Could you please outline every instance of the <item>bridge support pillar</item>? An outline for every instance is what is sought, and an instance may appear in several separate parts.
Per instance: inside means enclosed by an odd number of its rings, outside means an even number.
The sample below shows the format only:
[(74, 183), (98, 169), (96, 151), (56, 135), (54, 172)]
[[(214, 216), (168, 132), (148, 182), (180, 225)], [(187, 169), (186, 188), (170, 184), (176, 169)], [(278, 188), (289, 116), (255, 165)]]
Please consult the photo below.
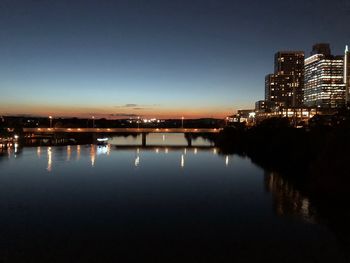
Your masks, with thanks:
[(188, 147), (192, 147), (192, 139), (191, 136), (188, 140)]
[(185, 137), (187, 141), (188, 147), (192, 147), (192, 134), (187, 133), (186, 132)]
[(141, 135), (142, 139), (142, 146), (145, 147), (146, 145), (146, 136), (147, 134), (146, 133), (142, 133)]

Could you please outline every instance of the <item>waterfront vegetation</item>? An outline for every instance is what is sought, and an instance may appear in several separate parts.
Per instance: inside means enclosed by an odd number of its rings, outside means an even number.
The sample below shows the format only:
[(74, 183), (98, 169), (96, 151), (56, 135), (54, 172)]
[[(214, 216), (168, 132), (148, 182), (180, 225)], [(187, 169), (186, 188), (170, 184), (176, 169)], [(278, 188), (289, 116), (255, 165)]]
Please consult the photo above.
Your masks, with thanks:
[(215, 143), (221, 148), (224, 153), (236, 153), (249, 156), (255, 162), (265, 168), (282, 172), (285, 174), (292, 174), (295, 179), (300, 178), (305, 179), (306, 176), (313, 181), (313, 187), (323, 193), (333, 194), (335, 190), (331, 187), (337, 187), (337, 194), (341, 194), (348, 191), (346, 184), (340, 184), (338, 182), (349, 183), (348, 166), (350, 159), (349, 151), (350, 147), (350, 111), (343, 111), (331, 117), (316, 116), (310, 120), (310, 125), (306, 128), (294, 128), (287, 118), (271, 118), (265, 120), (251, 128), (247, 128), (243, 125), (239, 125), (225, 128)]

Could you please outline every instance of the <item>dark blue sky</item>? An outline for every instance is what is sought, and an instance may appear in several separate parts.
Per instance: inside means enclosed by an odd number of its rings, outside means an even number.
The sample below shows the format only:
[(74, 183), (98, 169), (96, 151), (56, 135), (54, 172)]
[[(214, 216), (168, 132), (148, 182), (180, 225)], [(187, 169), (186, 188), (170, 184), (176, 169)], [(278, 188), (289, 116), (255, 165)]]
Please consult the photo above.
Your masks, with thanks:
[(350, 44), (350, 2), (345, 0), (326, 1), (322, 0), (295, 1), (227, 0), (115, 0), (85, 1), (63, 0), (0, 0), (0, 114), (29, 114), (89, 116), (122, 116), (126, 115), (186, 117), (198, 116), (209, 117), (224, 116), (239, 108), (252, 108), (255, 101), (264, 98), (264, 76), (273, 71), (273, 54), (279, 50), (304, 50), (308, 53), (315, 42), (329, 42), (335, 54), (342, 54), (345, 44)]

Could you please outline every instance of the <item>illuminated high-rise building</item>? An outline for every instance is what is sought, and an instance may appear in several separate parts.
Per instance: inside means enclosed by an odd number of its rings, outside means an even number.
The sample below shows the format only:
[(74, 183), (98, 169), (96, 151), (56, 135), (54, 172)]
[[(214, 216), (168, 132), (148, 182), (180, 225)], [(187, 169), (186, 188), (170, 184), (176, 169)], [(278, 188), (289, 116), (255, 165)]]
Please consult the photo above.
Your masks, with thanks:
[(344, 81), (346, 89), (346, 93), (345, 98), (346, 98), (346, 102), (349, 106), (350, 102), (350, 52), (347, 45), (345, 49), (344, 60)]
[[(318, 44), (313, 47), (312, 55), (305, 59), (305, 72), (304, 95), (304, 104), (309, 107), (328, 108), (338, 108), (344, 106), (346, 91), (345, 93), (344, 74), (344, 56), (335, 56), (331, 55), (329, 45), (327, 49), (326, 44)], [(317, 55), (316, 52), (320, 52)]]
[(305, 56), (303, 51), (280, 51), (275, 54), (275, 70), (274, 74), (268, 74), (265, 79), (265, 100), (276, 103), (278, 106), (285, 107), (300, 107), (303, 103), (303, 98), (304, 76), (304, 60)]

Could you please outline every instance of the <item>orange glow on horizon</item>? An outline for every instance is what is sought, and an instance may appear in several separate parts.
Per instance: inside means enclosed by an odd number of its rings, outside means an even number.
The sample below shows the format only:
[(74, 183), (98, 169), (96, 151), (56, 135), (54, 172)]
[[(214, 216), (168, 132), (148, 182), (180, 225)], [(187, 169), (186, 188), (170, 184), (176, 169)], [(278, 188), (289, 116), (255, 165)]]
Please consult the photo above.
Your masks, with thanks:
[(52, 116), (53, 119), (58, 118), (68, 118), (72, 117), (83, 118), (91, 118), (92, 115), (96, 119), (104, 118), (109, 119), (126, 119), (142, 117), (143, 118), (172, 119), (180, 119), (183, 117), (184, 119), (211, 118), (215, 118), (222, 119), (229, 115), (233, 114), (234, 111), (233, 106), (231, 109), (226, 107), (221, 108), (219, 107), (208, 107), (184, 109), (172, 108), (165, 108), (147, 109), (138, 111), (127, 109), (116, 109), (112, 107), (100, 108), (88, 108), (72, 107), (52, 106), (46, 105), (36, 106), (10, 105), (13, 107), (0, 108), (0, 115), (13, 115), (22, 116), (45, 117)]

